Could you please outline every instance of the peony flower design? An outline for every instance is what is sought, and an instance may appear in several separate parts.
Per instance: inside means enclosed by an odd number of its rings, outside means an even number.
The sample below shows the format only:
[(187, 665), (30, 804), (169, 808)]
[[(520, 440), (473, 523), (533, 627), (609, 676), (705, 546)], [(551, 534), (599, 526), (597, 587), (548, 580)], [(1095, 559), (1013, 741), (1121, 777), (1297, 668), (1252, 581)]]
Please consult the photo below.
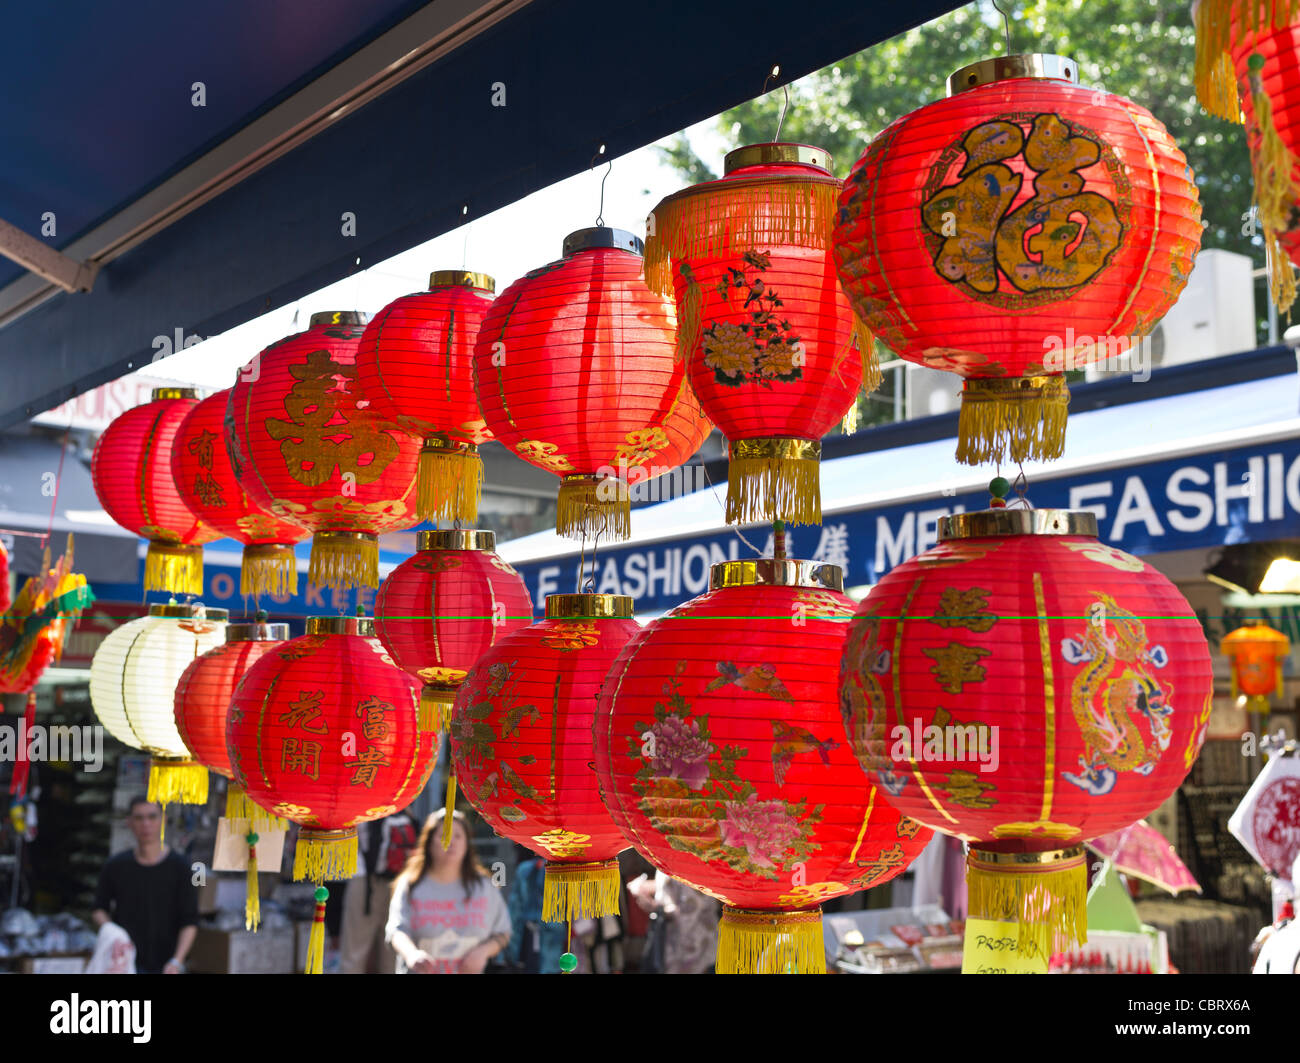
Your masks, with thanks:
[(759, 351), (751, 335), (740, 326), (722, 322), (714, 324), (703, 333), (702, 346), (706, 366), (714, 370), (716, 378), (721, 382), (739, 383), (742, 378), (754, 372)]
[(734, 801), (726, 803), (721, 830), (723, 846), (744, 850), (754, 867), (771, 869), (785, 862), (787, 852), (803, 838), (800, 827), (783, 800), (759, 801), (756, 793), (750, 793), (744, 802)]
[(758, 366), (761, 377), (766, 380), (776, 379), (791, 380), (797, 376), (797, 368), (795, 358), (799, 344), (775, 341), (768, 344), (759, 360)]
[(651, 727), (653, 755), (650, 759), (651, 770), (660, 776), (667, 776), (679, 781), (690, 790), (701, 790), (709, 779), (708, 757), (714, 752), (713, 744), (701, 736), (699, 721), (670, 715)]

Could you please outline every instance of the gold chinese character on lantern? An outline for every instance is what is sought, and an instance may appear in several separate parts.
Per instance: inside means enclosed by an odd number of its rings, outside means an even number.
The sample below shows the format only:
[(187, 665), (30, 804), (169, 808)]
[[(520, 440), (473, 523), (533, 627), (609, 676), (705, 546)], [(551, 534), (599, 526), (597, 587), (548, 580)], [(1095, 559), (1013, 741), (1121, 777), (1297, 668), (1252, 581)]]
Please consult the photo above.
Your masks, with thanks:
[(285, 738), (282, 743), (281, 771), (299, 773), (314, 780), (318, 780), (321, 743), (295, 738)]
[(278, 715), (277, 719), (286, 726), (291, 728), (296, 727), (315, 734), (327, 733), (327, 725), (320, 718), (324, 691), (300, 691), (298, 699), (290, 703), (289, 710)]
[(390, 762), (379, 748), (371, 746), (358, 751), (357, 760), (347, 762), (347, 766), (352, 770), (353, 775), (350, 781), (350, 785), (362, 785), (368, 788), (372, 787), (377, 775), (379, 768), (388, 766)]
[(390, 728), (384, 716), (386, 712), (392, 711), (393, 706), (374, 696), (371, 696), (358, 703), (356, 710), (356, 715), (363, 720), (362, 731), (365, 738), (372, 741), (384, 738), (389, 732)]

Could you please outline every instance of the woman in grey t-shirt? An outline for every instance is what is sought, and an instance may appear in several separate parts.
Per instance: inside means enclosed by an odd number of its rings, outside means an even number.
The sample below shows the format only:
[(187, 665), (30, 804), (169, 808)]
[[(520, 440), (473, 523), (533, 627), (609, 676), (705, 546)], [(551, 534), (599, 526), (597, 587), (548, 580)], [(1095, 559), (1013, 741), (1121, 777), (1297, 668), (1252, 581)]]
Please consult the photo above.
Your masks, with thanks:
[(476, 859), (463, 813), (453, 812), (452, 842), (445, 851), (440, 843), (445, 811), (436, 812), (426, 820), (417, 846), (402, 873), (395, 880), (385, 938), (397, 953), (397, 973), (482, 973), (489, 960), (503, 950), (510, 940), (511, 926), (505, 899)]

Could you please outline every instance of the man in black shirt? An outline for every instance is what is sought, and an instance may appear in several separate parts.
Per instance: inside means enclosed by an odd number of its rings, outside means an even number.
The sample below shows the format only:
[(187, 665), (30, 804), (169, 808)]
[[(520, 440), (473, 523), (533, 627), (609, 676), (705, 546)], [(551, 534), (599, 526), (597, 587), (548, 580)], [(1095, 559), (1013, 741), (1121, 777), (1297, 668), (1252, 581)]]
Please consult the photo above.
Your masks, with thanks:
[(198, 892), (192, 881), (190, 865), (176, 852), (164, 849), (161, 841), (162, 807), (140, 796), (132, 799), (127, 820), (136, 838), (135, 849), (114, 854), (104, 866), (98, 886), (92, 917), (97, 927), (112, 921), (125, 928), (136, 948), (136, 973), (183, 973), (185, 959), (196, 936)]

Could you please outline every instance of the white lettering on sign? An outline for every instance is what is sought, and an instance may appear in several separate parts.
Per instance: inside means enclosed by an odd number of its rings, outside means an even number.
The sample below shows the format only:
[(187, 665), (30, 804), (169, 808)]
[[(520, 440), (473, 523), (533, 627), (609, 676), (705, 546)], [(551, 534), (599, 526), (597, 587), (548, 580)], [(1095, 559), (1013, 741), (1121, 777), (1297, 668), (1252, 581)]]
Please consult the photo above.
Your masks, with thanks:
[(538, 598), (544, 601), (546, 595), (559, 592), (559, 577), (562, 569), (558, 566), (551, 565), (541, 569), (538, 574)]
[(1188, 533), (1199, 532), (1205, 529), (1213, 519), (1214, 507), (1210, 495), (1205, 492), (1185, 489), (1182, 485), (1187, 482), (1202, 486), (1210, 484), (1210, 475), (1203, 469), (1193, 466), (1185, 466), (1176, 470), (1169, 478), (1166, 485), (1166, 495), (1174, 507), (1195, 507), (1196, 515), (1192, 517), (1173, 507), (1166, 515), (1170, 525), (1177, 531)]
[(877, 517), (876, 526), (876, 547), (875, 570), (878, 575), (893, 568), (916, 554), (915, 513), (907, 512), (902, 519), (897, 536), (892, 533), (888, 518), (883, 515)]
[(1164, 534), (1164, 530), (1156, 514), (1144, 484), (1139, 476), (1131, 475), (1126, 478), (1124, 490), (1109, 537), (1112, 541), (1119, 540), (1130, 523), (1142, 521), (1149, 535), (1159, 536)]
[(1107, 509), (1106, 504), (1092, 499), (1110, 498), (1113, 494), (1113, 485), (1109, 480), (1075, 486), (1070, 489), (1068, 509), (1093, 512), (1099, 523), (1106, 519)]

